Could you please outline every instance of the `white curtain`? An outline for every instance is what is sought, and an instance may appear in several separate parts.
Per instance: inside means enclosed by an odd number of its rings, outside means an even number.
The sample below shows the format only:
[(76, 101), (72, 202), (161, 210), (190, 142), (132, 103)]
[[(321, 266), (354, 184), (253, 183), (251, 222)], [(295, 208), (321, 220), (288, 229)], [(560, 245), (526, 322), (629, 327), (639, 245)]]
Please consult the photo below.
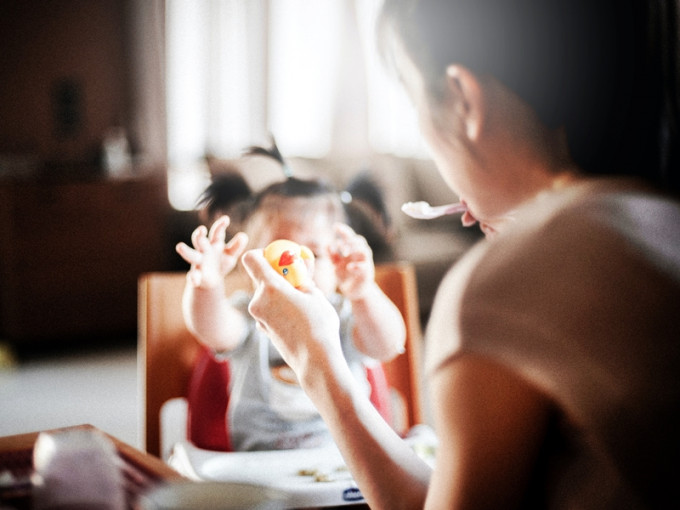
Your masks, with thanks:
[(131, 21), (130, 40), (133, 78), (134, 86), (132, 92), (132, 107), (134, 114), (129, 125), (130, 133), (142, 151), (142, 164), (157, 165), (164, 165), (167, 160), (167, 141), (163, 127), (166, 123), (166, 107), (164, 94), (165, 86), (164, 15), (164, 0), (134, 0), (129, 3), (129, 17)]
[(413, 111), (399, 85), (385, 74), (376, 56), (373, 26), (379, 0), (166, 0), (166, 74), (167, 130), (170, 199), (176, 208), (190, 209), (209, 179), (201, 158), (208, 153), (221, 157), (235, 157), (248, 145), (267, 142), (268, 132), (274, 134), (283, 153), (288, 156), (320, 157), (329, 156), (363, 156), (376, 152), (414, 156), (424, 154)]
[(340, 72), (339, 63), (343, 37), (345, 0), (272, 0), (270, 13), (269, 76), (269, 126), (284, 153), (316, 157), (325, 156), (331, 149), (336, 90)]
[(171, 203), (181, 209), (191, 209), (210, 179), (202, 159), (207, 154), (233, 158), (244, 147), (262, 138), (266, 131), (266, 81), (267, 3), (263, 0), (166, 0), (166, 77), (168, 160), (168, 184)]
[(356, 20), (361, 38), (366, 75), (367, 115), (368, 143), (372, 150), (379, 153), (389, 153), (405, 157), (427, 157), (427, 151), (419, 132), (416, 114), (404, 90), (395, 77), (388, 74), (379, 58), (376, 45), (375, 24), (376, 16), (382, 0), (356, 0), (357, 15)]

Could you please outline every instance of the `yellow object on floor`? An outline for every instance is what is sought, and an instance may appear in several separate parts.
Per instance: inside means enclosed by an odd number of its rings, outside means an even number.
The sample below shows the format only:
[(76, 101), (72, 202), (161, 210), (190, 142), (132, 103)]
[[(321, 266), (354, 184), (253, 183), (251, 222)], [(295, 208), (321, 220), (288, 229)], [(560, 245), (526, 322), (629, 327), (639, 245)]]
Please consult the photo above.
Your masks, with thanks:
[(13, 351), (9, 345), (0, 342), (0, 369), (6, 368), (10, 368), (16, 366), (17, 362), (15, 357)]

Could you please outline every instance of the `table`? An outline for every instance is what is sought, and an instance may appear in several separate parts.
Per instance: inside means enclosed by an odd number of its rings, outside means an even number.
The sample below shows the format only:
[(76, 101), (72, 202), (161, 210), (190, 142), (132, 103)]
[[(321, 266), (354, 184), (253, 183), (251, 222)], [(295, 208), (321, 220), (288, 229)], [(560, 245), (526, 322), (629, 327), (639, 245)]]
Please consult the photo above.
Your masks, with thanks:
[[(189, 480), (157, 457), (143, 452), (89, 424), (75, 426), (45, 431), (51, 433), (76, 429), (92, 430), (102, 433), (112, 441), (122, 462), (128, 508), (134, 510), (139, 494), (165, 483), (185, 482)], [(21, 510), (31, 510), (30, 492), (31, 488), (29, 476), (32, 470), (33, 447), (41, 431), (0, 437), (0, 475), (8, 470), (18, 482), (8, 486), (0, 483), (0, 508), (4, 505)], [(369, 508), (364, 504), (358, 504), (348, 507), (343, 505), (342, 509), (350, 508), (356, 510)]]
[[(0, 507), (4, 504), (19, 509), (30, 509), (30, 482), (29, 477), (32, 470), (32, 461), (33, 447), (40, 431), (22, 434), (0, 437), (0, 473), (7, 471), (11, 472), (17, 482), (9, 486), (0, 486)], [(110, 435), (103, 432), (113, 443), (122, 462), (126, 494), (129, 508), (133, 508), (139, 494), (157, 485), (169, 482), (185, 480), (183, 476), (156, 457), (143, 452)], [(46, 431), (47, 432), (58, 432), (76, 428), (96, 431), (97, 427), (87, 424)]]

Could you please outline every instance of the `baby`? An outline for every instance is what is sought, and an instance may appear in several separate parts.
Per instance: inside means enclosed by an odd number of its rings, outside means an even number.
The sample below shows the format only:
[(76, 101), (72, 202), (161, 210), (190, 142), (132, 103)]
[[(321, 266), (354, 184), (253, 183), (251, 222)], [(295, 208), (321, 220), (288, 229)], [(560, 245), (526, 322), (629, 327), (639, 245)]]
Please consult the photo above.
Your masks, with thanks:
[(372, 253), (366, 241), (346, 225), (343, 206), (336, 191), (321, 180), (304, 180), (289, 176), (283, 181), (272, 184), (247, 200), (242, 225), (244, 230), (238, 232), (225, 244), (230, 218), (222, 215), (209, 229), (199, 226), (192, 235), (193, 248), (183, 243), (178, 244), (177, 251), (190, 265), (183, 301), (183, 309), (187, 326), (200, 342), (212, 349), (216, 356), (227, 358), (231, 366), (230, 396), (227, 420), (231, 445), (236, 450), (266, 450), (321, 446), (332, 442), (327, 428), (278, 352), (247, 312), (251, 289), (233, 289), (227, 276), (236, 271), (241, 254), (248, 248), (263, 248), (276, 239), (287, 239), (307, 247), (314, 255), (312, 281), (328, 298), (338, 312), (342, 350), (357, 379), (364, 383), (367, 394), (371, 390), (366, 380), (366, 368), (379, 362), (387, 361), (404, 351), (405, 327), (400, 312), (375, 283)]

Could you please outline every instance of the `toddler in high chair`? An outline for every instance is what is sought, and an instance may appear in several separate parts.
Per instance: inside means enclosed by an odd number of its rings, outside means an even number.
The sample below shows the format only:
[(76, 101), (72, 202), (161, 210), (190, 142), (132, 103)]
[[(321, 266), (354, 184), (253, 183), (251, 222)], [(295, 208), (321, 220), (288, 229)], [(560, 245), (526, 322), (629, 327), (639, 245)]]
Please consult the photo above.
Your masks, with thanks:
[[(220, 357), (228, 358), (231, 372), (227, 416), (229, 437), (232, 448), (237, 451), (284, 449), (322, 446), (332, 442), (326, 426), (279, 353), (247, 311), (252, 291), (240, 289), (234, 293), (227, 276), (237, 271), (241, 254), (248, 248), (263, 248), (276, 239), (287, 239), (308, 248), (314, 255), (310, 268), (312, 281), (327, 297), (337, 311), (342, 351), (358, 380), (370, 391), (366, 373), (366, 368), (391, 359), (404, 351), (405, 328), (401, 313), (376, 284), (372, 252), (366, 240), (347, 225), (343, 205), (337, 192), (323, 181), (301, 179), (288, 175), (286, 179), (270, 185), (242, 202), (240, 229), (225, 243), (230, 216), (219, 217), (210, 228), (199, 226), (192, 234), (192, 247), (180, 242), (176, 250), (190, 264), (183, 299), (183, 311), (187, 327), (198, 340)], [(285, 164), (274, 144), (271, 150), (258, 149), (255, 153), (270, 156)]]

